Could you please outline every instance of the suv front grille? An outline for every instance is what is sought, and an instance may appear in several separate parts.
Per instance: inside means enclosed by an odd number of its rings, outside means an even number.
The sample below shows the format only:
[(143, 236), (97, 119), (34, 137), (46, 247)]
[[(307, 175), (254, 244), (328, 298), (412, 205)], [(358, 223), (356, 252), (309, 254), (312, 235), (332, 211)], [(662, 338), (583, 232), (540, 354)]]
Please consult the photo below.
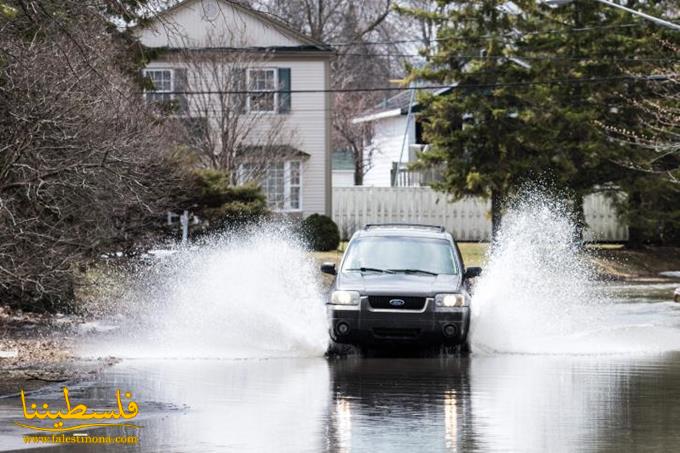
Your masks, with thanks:
[[(426, 303), (426, 298), (424, 297), (387, 296), (368, 296), (368, 301), (371, 309), (377, 309), (406, 310), (423, 310)], [(394, 300), (403, 301), (403, 304), (389, 302)]]

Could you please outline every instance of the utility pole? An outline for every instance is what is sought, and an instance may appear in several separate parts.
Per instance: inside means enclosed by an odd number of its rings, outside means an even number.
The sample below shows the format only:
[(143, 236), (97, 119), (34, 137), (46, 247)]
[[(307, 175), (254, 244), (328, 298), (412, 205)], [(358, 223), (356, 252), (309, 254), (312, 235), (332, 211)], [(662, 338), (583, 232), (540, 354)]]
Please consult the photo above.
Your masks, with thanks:
[(397, 185), (398, 180), (405, 147), (407, 144), (407, 139), (412, 117), (412, 107), (414, 102), (416, 89), (413, 83), (411, 85), (411, 89), (406, 120), (406, 126), (403, 137), (402, 142), (399, 159), (395, 170), (393, 175), (392, 184), (393, 187)]

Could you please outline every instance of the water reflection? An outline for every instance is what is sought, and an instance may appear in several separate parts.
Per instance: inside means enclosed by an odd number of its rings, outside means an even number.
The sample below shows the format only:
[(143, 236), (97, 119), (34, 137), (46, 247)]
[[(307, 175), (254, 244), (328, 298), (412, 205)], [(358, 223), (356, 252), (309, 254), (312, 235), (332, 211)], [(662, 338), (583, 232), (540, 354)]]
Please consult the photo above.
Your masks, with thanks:
[[(135, 421), (144, 427), (138, 432), (141, 451), (203, 452), (208, 451), (274, 451), (317, 452), (325, 449), (324, 420), (327, 416), (329, 376), (327, 360), (320, 359), (230, 360), (165, 360), (149, 362), (127, 361), (108, 370), (95, 382), (72, 387), (72, 401), (85, 402), (91, 407), (108, 407), (117, 388), (130, 389), (139, 405), (141, 415)], [(24, 447), (21, 435), (26, 432), (11, 426), (21, 417), (21, 405), (17, 398), (0, 400), (0, 409), (7, 408), (8, 419), (0, 420), (0, 424), (7, 432), (0, 431), (0, 450)], [(55, 407), (63, 406), (63, 395), (57, 387), (32, 396)], [(56, 452), (89, 451), (120, 451), (121, 446), (81, 446), (67, 445), (51, 450)], [(91, 431), (92, 435), (118, 435), (120, 431), (109, 428)]]
[[(73, 398), (98, 408), (109, 402), (116, 388), (131, 389), (140, 405), (140, 451), (218, 451), (353, 452), (376, 451), (406, 452), (421, 451), (630, 451), (639, 449), (671, 451), (680, 444), (680, 353), (653, 356), (475, 355), (465, 358), (431, 359), (355, 358), (327, 361), (323, 359), (289, 359), (237, 361), (203, 360), (127, 361), (106, 371), (97, 381), (71, 387)], [(0, 449), (22, 448), (21, 431), (11, 425), (20, 414), (19, 399), (0, 399)], [(120, 446), (75, 447), (71, 445), (50, 451), (120, 451)], [(40, 401), (56, 402), (63, 397), (57, 387), (36, 396)]]
[(456, 394), (454, 390), (450, 390), (444, 395), (445, 435), (445, 445), (447, 450), (456, 451), (458, 444), (458, 415)]
[(331, 364), (333, 406), (332, 404), (330, 451), (444, 451), (631, 451), (641, 447), (665, 451), (680, 445), (680, 434), (673, 427), (680, 423), (680, 355), (674, 354), (662, 356), (633, 357), (615, 356), (541, 356), (517, 355), (473, 356), (469, 359), (445, 360), (350, 360)]
[(464, 438), (463, 431), (469, 412), (469, 360), (461, 358), (441, 359), (357, 359), (338, 360), (331, 363), (331, 392), (334, 402), (330, 422), (329, 451), (337, 452), (360, 451), (418, 451), (424, 448), (430, 451), (457, 451), (462, 448), (469, 449), (473, 441), (472, 437)]

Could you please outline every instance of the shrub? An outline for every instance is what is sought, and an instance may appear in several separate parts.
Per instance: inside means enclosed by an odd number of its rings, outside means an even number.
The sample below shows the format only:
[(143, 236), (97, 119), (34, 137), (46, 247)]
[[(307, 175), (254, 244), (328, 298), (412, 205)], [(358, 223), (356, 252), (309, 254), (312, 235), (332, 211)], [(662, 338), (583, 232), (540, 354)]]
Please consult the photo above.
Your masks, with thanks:
[(265, 195), (258, 186), (250, 184), (239, 186), (232, 186), (226, 173), (211, 169), (193, 170), (190, 198), (191, 210), (203, 220), (208, 222), (204, 229), (210, 230), (227, 226), (235, 226), (257, 221), (268, 213)]
[(334, 221), (329, 216), (313, 214), (302, 221), (302, 232), (305, 239), (312, 249), (318, 251), (325, 251), (334, 250), (338, 248), (340, 241), (340, 236), (338, 228)]
[[(111, 25), (112, 16), (104, 12), (104, 2), (90, 3), (70, 0), (30, 2), (0, 0), (0, 159), (0, 304), (33, 311), (66, 311), (73, 306), (76, 269), (106, 253), (123, 251), (134, 246), (167, 211), (166, 195), (174, 186), (164, 168), (169, 133), (165, 125), (140, 102), (139, 88), (130, 77), (133, 64), (132, 48)], [(10, 8), (12, 18), (3, 17)]]

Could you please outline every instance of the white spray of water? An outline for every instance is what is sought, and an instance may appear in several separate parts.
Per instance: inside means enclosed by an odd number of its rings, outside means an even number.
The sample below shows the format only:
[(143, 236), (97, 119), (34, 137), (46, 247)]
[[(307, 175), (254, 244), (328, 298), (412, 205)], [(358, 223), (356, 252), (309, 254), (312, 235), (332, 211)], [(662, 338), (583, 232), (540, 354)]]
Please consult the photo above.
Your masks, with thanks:
[(82, 353), (89, 355), (111, 355), (119, 357), (216, 358), (245, 358), (319, 356), (324, 354), (328, 341), (326, 317), (314, 264), (308, 253), (292, 239), (285, 229), (264, 227), (258, 232), (241, 239), (215, 238), (203, 245), (168, 256), (145, 273), (123, 304), (131, 308), (131, 317), (124, 319), (116, 336), (90, 342)]
[(656, 352), (680, 350), (680, 333), (677, 307), (664, 303), (648, 303), (638, 304), (622, 303), (608, 295), (604, 285), (595, 281), (595, 275), (589, 261), (580, 250), (575, 240), (574, 229), (565, 203), (535, 192), (515, 202), (506, 213), (496, 242), (492, 248), (482, 277), (476, 287), (472, 302), (471, 341), (473, 350), (479, 352), (542, 353), (573, 353), (578, 354), (601, 353)]

